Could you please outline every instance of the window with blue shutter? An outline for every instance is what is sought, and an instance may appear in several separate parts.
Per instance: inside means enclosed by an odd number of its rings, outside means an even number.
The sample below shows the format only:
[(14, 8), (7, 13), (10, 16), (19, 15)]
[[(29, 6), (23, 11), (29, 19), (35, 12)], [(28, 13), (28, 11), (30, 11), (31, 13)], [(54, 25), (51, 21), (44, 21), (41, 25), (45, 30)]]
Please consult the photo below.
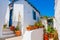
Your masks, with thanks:
[(36, 13), (33, 9), (33, 19), (36, 20)]

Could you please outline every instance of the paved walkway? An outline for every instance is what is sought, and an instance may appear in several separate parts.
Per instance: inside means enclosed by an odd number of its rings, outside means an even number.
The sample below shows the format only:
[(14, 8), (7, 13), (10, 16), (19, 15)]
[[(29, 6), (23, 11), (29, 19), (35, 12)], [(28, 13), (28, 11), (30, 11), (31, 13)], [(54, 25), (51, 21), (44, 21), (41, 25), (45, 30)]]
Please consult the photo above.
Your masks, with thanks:
[(0, 40), (22, 40), (22, 37), (20, 36), (16, 37), (8, 38), (0, 38)]

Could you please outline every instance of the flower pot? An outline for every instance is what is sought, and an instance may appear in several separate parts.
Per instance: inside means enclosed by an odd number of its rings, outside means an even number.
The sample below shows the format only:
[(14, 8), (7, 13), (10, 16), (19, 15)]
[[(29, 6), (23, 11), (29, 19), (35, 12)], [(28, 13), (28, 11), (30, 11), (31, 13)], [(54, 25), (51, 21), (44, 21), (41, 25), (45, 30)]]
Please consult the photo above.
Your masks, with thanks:
[(10, 30), (13, 31), (15, 30), (15, 27), (14, 26), (10, 26)]
[(32, 27), (35, 29), (36, 29), (40, 28), (37, 26)]
[(33, 26), (29, 25), (27, 28), (28, 32), (29, 31), (34, 29)]
[(44, 28), (44, 26), (39, 26), (39, 28)]
[(33, 30), (33, 27), (27, 27), (27, 29), (28, 31)]
[(54, 36), (54, 40), (58, 40), (58, 35), (57, 31), (55, 31)]
[(21, 31), (17, 30), (16, 32), (15, 30), (15, 35), (17, 36), (21, 36)]
[(44, 40), (48, 40), (48, 34), (46, 32), (44, 35)]
[(50, 33), (49, 34), (49, 38), (54, 38), (54, 34)]

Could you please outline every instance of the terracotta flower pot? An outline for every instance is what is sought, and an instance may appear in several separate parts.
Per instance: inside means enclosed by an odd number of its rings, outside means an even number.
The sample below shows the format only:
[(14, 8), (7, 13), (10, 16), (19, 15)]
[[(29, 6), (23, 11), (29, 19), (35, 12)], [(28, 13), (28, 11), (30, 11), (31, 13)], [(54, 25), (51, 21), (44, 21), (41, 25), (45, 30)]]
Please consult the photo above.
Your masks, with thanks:
[(44, 26), (39, 26), (39, 28), (44, 28)]
[(29, 31), (34, 29), (33, 26), (29, 25), (26, 29)]
[(57, 30), (54, 34), (54, 40), (58, 40), (58, 35)]
[(40, 28), (37, 26), (32, 27), (35, 29), (36, 29)]
[(21, 36), (21, 31), (17, 30), (16, 32), (15, 30), (15, 35), (17, 36)]
[(14, 26), (10, 26), (10, 30), (13, 31), (15, 30), (15, 27)]
[(54, 34), (50, 33), (49, 34), (49, 38), (54, 38)]
[(48, 34), (46, 32), (44, 35), (44, 40), (48, 40)]
[(33, 27), (27, 27), (27, 29), (28, 31), (33, 30)]

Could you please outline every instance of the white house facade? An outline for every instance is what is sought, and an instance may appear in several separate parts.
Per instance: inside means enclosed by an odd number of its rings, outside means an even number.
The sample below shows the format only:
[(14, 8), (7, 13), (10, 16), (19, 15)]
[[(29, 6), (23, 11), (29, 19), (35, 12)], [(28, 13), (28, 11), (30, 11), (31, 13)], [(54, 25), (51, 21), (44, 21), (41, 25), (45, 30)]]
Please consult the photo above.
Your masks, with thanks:
[[(28, 2), (24, 0), (22, 0), (22, 1), (20, 0), (14, 3), (14, 7), (13, 7), (13, 24), (15, 26), (17, 25), (17, 22), (18, 22), (18, 16), (20, 14), (21, 18), (20, 18), (21, 20), (20, 21), (21, 21), (21, 28), (22, 28), (22, 31), (25, 31), (27, 26), (27, 25), (33, 25), (37, 20), (39, 18), (40, 15), (39, 14), (30, 4), (28, 4)], [(35, 11), (36, 12), (36, 20), (33, 19), (33, 11)], [(7, 15), (6, 16), (8, 16), (9, 13), (7, 13)], [(7, 11), (8, 12), (8, 11)], [(9, 20), (8, 21), (9, 21)]]
[[(22, 0), (23, 1), (19, 0), (19, 1), (17, 1), (14, 3), (14, 7), (13, 7), (13, 14), (12, 14), (13, 16), (12, 16), (12, 25), (16, 27), (18, 21), (18, 15), (20, 15), (21, 29), (22, 30), (22, 34), (24, 34), (26, 30), (26, 28), (28, 25), (33, 25), (36, 21), (38, 21), (39, 18), (40, 16), (39, 12), (35, 8), (31, 6), (32, 5), (27, 2), (28, 1)], [(6, 1), (3, 1), (1, 0), (0, 2), (3, 2), (1, 3), (2, 5), (1, 5), (1, 9), (0, 9), (1, 12), (0, 12), (1, 23), (0, 24), (1, 27), (0, 27), (0, 31), (1, 33), (0, 33), (0, 36), (4, 36), (2, 35), (3, 31), (2, 31), (3, 30), (2, 28), (5, 23), (8, 24), (8, 26), (7, 27), (9, 27), (9, 16), (10, 14), (9, 14), (10, 10), (9, 10), (9, 7), (8, 4), (9, 4), (9, 1), (7, 0)], [(3, 13), (1, 14), (1, 13)], [(34, 13), (36, 13), (34, 14)], [(34, 15), (36, 15), (34, 16)], [(35, 18), (34, 17), (35, 17)], [(2, 21), (3, 20), (3, 21)]]

